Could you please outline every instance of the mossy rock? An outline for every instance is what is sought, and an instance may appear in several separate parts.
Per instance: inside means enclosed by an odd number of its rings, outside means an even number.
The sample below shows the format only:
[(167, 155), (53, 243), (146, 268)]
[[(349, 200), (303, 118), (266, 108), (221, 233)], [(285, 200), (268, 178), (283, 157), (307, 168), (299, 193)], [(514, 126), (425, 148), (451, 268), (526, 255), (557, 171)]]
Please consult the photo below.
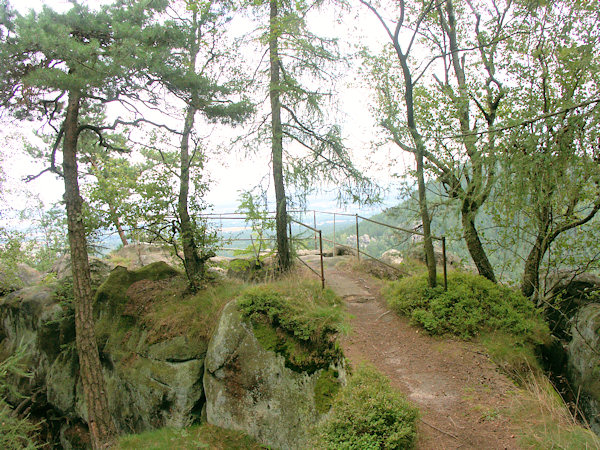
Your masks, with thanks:
[[(205, 362), (206, 366), (204, 378), (207, 421), (213, 425), (245, 432), (265, 445), (275, 448), (298, 449), (308, 447), (311, 436), (311, 430), (328, 407), (334, 390), (335, 368), (331, 371), (320, 369), (311, 374), (292, 370), (286, 366), (285, 358), (276, 352), (263, 347), (255, 335), (254, 328), (239, 311), (237, 301), (232, 301), (224, 309), (218, 326), (210, 342)], [(273, 343), (278, 341), (270, 336)]]
[(134, 283), (141, 280), (148, 280), (157, 281), (167, 279), (182, 274), (164, 262), (160, 261), (151, 264), (135, 271), (131, 271), (122, 266), (118, 266), (111, 271), (107, 279), (101, 284), (96, 293), (94, 304), (94, 310), (97, 315), (104, 313), (108, 315), (119, 315), (122, 311), (122, 307), (128, 300), (127, 293), (127, 289)]

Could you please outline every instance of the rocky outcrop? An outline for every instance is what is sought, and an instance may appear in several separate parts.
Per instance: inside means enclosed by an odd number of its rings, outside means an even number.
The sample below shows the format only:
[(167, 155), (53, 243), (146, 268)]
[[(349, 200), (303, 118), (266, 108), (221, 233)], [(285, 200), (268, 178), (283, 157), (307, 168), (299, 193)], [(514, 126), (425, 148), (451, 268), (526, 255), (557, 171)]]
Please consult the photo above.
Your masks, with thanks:
[[(90, 270), (92, 278), (92, 282), (97, 285), (105, 279), (114, 266), (104, 260), (94, 257), (90, 257), (89, 260)], [(71, 261), (70, 254), (61, 256), (58, 260), (55, 261), (50, 270), (50, 273), (54, 273), (57, 280), (63, 280), (72, 277)]]
[(135, 270), (156, 262), (165, 262), (172, 266), (176, 266), (181, 262), (174, 256), (169, 248), (157, 244), (149, 243), (137, 243), (124, 246), (110, 253), (109, 258), (113, 263), (123, 266), (131, 270)]
[(0, 295), (7, 294), (18, 290), (22, 288), (36, 285), (42, 280), (43, 274), (37, 270), (23, 263), (17, 263), (8, 265), (0, 264)]
[(381, 259), (383, 261), (389, 264), (398, 265), (402, 263), (403, 261), (402, 253), (399, 250), (395, 249), (389, 249), (382, 254)]
[(580, 398), (582, 407), (590, 424), (596, 433), (600, 434), (600, 303), (592, 303), (581, 308), (573, 320), (571, 329), (572, 339), (568, 346), (569, 374), (577, 390), (582, 389)]
[[(198, 418), (204, 401), (202, 381), (207, 341), (182, 335), (150, 333), (138, 319), (135, 312), (160, 298), (139, 299), (135, 304), (128, 292), (139, 284), (155, 282), (172, 277), (179, 273), (164, 263), (159, 262), (133, 272), (121, 267), (116, 267), (98, 289), (95, 300), (96, 331), (111, 413), (120, 432), (137, 432), (165, 426), (185, 427)], [(0, 300), (0, 359), (12, 354), (22, 345), (28, 346), (23, 364), (34, 376), (30, 378), (14, 376), (9, 381), (21, 394), (44, 393), (35, 397), (36, 404), (32, 409), (49, 411), (47, 416), (59, 418), (63, 422), (74, 424), (87, 421), (76, 353), (72, 303), (64, 296), (70, 289), (62, 289), (59, 282), (50, 285), (31, 287), (13, 293)], [(60, 431), (61, 440), (72, 433), (65, 430)], [(17, 397), (7, 399), (15, 405), (21, 400)]]
[(304, 372), (296, 372), (286, 367), (284, 357), (262, 347), (254, 334), (252, 325), (242, 318), (235, 301), (231, 301), (224, 309), (217, 329), (210, 342), (206, 356), (204, 382), (206, 397), (206, 414), (208, 422), (221, 427), (243, 431), (267, 446), (282, 449), (308, 448), (309, 431), (319, 418), (319, 396), (330, 372), (319, 370), (311, 375)]

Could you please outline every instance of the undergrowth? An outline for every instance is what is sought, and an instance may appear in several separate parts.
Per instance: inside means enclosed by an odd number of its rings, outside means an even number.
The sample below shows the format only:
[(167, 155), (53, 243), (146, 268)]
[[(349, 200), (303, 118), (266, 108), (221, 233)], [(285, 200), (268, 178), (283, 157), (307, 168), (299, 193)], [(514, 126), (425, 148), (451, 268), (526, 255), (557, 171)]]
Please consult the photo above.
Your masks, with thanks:
[(201, 449), (248, 449), (252, 450), (265, 448), (248, 436), (240, 432), (228, 430), (207, 424), (203, 424), (182, 429), (164, 428), (135, 435), (121, 436), (114, 448), (122, 450), (131, 449), (159, 450), (168, 449), (174, 450)]
[(416, 436), (416, 422), (418, 418), (418, 410), (407, 401), (402, 394), (391, 387), (387, 378), (371, 367), (362, 365), (358, 367), (349, 379), (347, 385), (341, 389), (334, 403), (330, 413), (316, 429), (315, 448), (356, 450), (375, 449), (407, 449), (413, 447)]
[(426, 275), (410, 277), (389, 284), (384, 293), (390, 307), (398, 313), (409, 316), (414, 324), (423, 327), (430, 335), (452, 335), (466, 340), (479, 338), (486, 347), (492, 358), (505, 372), (514, 378), (527, 373), (532, 369), (539, 370), (539, 364), (535, 355), (535, 347), (550, 342), (550, 332), (542, 316), (532, 303), (517, 291), (490, 281), (481, 276), (462, 272), (451, 272), (448, 276), (448, 288), (446, 292), (441, 284), (434, 288), (428, 287)]
[(515, 399), (512, 409), (511, 414), (515, 423), (519, 429), (520, 442), (525, 448), (548, 449), (553, 448), (569, 450), (588, 449), (600, 449), (600, 438), (586, 426), (582, 426), (572, 414), (561, 397), (546, 377), (531, 374), (520, 382), (523, 389)]
[(450, 334), (465, 339), (473, 338), (485, 332), (500, 331), (540, 342), (544, 340), (549, 332), (547, 327), (529, 300), (516, 291), (492, 282), (480, 276), (461, 272), (454, 272), (448, 275), (448, 291), (440, 285), (434, 288), (428, 288), (426, 276), (410, 277), (391, 283), (385, 293), (388, 303), (395, 311), (410, 316), (412, 321), (421, 326), (432, 335)]
[(337, 335), (345, 329), (344, 315), (340, 300), (330, 289), (322, 290), (318, 283), (307, 280), (284, 279), (279, 281), (247, 289), (240, 297), (238, 304), (240, 313), (252, 323), (256, 337), (265, 349), (274, 351), (284, 356), (286, 361), (286, 367), (299, 372), (307, 372), (311, 374), (320, 369), (325, 369), (341, 360), (342, 354), (336, 339)]

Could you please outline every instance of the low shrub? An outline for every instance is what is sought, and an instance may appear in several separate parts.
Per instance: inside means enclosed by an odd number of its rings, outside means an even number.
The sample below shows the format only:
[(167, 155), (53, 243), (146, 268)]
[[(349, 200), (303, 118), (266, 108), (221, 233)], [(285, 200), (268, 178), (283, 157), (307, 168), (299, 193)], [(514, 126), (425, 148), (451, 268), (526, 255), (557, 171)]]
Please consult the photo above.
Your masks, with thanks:
[(347, 385), (341, 389), (329, 414), (316, 430), (315, 447), (327, 449), (405, 449), (413, 447), (416, 436), (416, 422), (418, 418), (418, 410), (407, 401), (402, 394), (392, 388), (387, 378), (370, 366), (359, 366), (355, 372), (349, 379)]
[(409, 316), (414, 323), (420, 325), (429, 333), (433, 335), (451, 334), (464, 339), (469, 339), (480, 335), (485, 332), (493, 332), (498, 331), (521, 337), (536, 344), (548, 340), (549, 330), (532, 303), (519, 292), (492, 282), (480, 276), (461, 272), (452, 272), (448, 278), (448, 290), (444, 291), (444, 287), (428, 288), (426, 276), (421, 276), (406, 278), (390, 284), (384, 293), (391, 308), (397, 312)]

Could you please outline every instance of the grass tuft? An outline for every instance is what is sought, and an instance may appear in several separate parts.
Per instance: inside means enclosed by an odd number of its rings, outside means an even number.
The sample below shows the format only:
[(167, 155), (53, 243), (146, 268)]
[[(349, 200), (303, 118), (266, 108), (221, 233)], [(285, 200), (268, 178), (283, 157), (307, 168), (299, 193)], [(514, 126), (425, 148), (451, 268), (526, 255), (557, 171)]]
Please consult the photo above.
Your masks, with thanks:
[(240, 432), (228, 430), (207, 424), (203, 424), (182, 429), (164, 428), (134, 435), (121, 436), (114, 448), (121, 450), (133, 449), (158, 450), (168, 449), (172, 450), (203, 449), (248, 449), (252, 450), (264, 448), (253, 439)]

